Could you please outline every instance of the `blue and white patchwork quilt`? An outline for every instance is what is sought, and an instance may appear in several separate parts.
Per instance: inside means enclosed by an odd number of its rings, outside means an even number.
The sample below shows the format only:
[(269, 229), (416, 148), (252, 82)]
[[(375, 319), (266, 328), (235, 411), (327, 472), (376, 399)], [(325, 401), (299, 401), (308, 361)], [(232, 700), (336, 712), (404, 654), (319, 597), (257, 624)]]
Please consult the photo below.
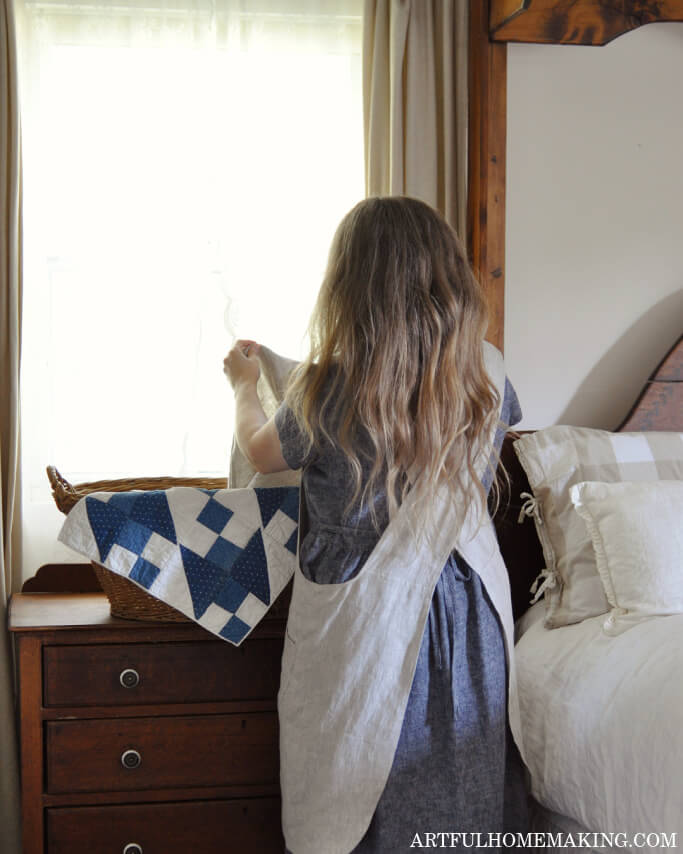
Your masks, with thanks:
[(69, 513), (57, 537), (62, 543), (145, 589), (151, 595), (173, 607), (214, 634), (238, 647), (268, 610), (294, 573), (297, 546), (299, 489), (293, 486), (212, 490), (183, 486), (162, 490), (93, 493), (81, 499)]

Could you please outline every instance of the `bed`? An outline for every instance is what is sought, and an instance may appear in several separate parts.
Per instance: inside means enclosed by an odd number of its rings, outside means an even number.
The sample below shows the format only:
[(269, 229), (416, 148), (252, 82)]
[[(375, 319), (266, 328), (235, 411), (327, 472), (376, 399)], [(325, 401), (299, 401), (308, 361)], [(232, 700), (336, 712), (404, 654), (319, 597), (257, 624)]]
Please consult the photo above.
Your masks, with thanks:
[[(512, 480), (509, 504), (495, 517), (499, 540), (509, 570), (515, 622), (516, 661), (523, 729), (530, 775), (532, 830), (555, 833), (623, 834), (615, 838), (588, 837), (592, 850), (614, 850), (639, 832), (656, 834), (638, 841), (646, 852), (664, 844), (663, 834), (677, 834), (677, 845), (683, 838), (683, 730), (683, 556), (680, 507), (683, 481), (683, 337), (676, 342), (653, 373), (623, 422), (612, 432), (555, 426), (546, 430), (507, 434), (502, 456)], [(677, 541), (673, 556), (674, 594), (680, 594), (667, 615), (636, 617), (615, 630), (609, 623), (611, 602), (592, 605), (586, 596), (573, 602), (575, 622), (564, 622), (561, 607), (554, 612), (558, 625), (547, 628), (549, 588), (530, 606), (534, 581), (547, 580), (548, 553), (541, 539), (548, 536), (549, 518), (528, 520), (543, 495), (543, 475), (536, 462), (516, 453), (520, 445), (539, 445), (539, 437), (570, 430), (562, 441), (572, 443), (576, 437), (598, 439), (612, 447), (643, 447), (644, 437), (658, 449), (663, 441), (673, 452), (658, 455), (676, 457), (668, 471), (664, 462), (649, 467), (626, 451), (627, 461), (605, 467), (613, 492), (635, 481), (664, 478), (652, 487), (677, 491), (679, 503), (672, 518)], [(563, 465), (557, 443), (552, 451), (551, 487), (560, 482)], [(575, 477), (601, 479), (594, 457)], [(556, 496), (545, 494), (547, 512), (556, 512), (559, 506)], [(575, 521), (591, 534), (587, 518), (582, 522), (577, 512)], [(560, 844), (544, 848), (562, 852), (569, 847)], [(650, 482), (637, 484), (641, 490), (651, 486)], [(628, 619), (617, 612), (617, 622)]]

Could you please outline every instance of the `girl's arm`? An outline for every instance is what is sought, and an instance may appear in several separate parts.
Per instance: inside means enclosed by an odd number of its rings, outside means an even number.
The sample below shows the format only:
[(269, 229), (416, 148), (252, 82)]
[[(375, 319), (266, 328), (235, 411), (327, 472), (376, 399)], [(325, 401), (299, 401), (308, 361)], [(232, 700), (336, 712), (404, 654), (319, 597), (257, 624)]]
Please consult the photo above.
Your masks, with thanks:
[(257, 357), (259, 348), (256, 342), (245, 340), (238, 340), (224, 360), (224, 370), (235, 392), (236, 413), (235, 434), (238, 446), (249, 462), (260, 473), (266, 474), (288, 470), (289, 467), (283, 456), (279, 438), (273, 419), (267, 419), (256, 391), (260, 370)]

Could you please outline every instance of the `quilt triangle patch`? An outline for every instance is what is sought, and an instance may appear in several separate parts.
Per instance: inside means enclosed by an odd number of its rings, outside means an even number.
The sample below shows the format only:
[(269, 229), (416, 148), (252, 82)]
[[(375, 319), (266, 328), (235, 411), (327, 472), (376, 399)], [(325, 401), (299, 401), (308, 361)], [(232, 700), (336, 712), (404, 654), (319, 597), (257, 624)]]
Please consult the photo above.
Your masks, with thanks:
[(151, 490), (142, 492), (128, 492), (112, 495), (107, 503), (121, 512), (134, 521), (157, 533), (173, 543), (177, 544), (176, 532), (166, 495), (164, 490)]
[(215, 592), (228, 575), (227, 570), (207, 560), (181, 544), (180, 551), (192, 600), (195, 617), (200, 618), (214, 599)]
[(285, 548), (287, 548), (292, 554), (296, 555), (297, 550), (298, 534), (298, 529), (295, 529), (288, 540), (285, 544)]
[(112, 494), (107, 502), (108, 506), (117, 508), (117, 509), (127, 516), (130, 517), (132, 511), (139, 494), (128, 492), (121, 493), (116, 493)]
[(177, 544), (176, 532), (165, 491), (161, 490), (150, 490), (137, 497), (130, 515), (131, 519), (143, 525), (173, 543)]
[(241, 555), (232, 566), (230, 573), (231, 577), (246, 589), (254, 594), (265, 604), (270, 604), (270, 587), (266, 561), (265, 550), (260, 530), (257, 530), (248, 542)]
[(287, 494), (287, 489), (284, 487), (274, 487), (270, 488), (255, 488), (255, 492), (257, 497), (262, 520), (262, 527), (266, 527), (274, 515), (281, 506)]
[(104, 502), (91, 496), (86, 496), (86, 508), (89, 522), (98, 547), (101, 561), (106, 561), (111, 548), (116, 541), (120, 531), (127, 521), (127, 515), (115, 506), (110, 506), (110, 502)]
[(298, 522), (299, 510), (299, 488), (295, 487), (288, 487), (286, 490), (288, 494), (285, 498), (280, 509), (291, 519), (295, 522)]

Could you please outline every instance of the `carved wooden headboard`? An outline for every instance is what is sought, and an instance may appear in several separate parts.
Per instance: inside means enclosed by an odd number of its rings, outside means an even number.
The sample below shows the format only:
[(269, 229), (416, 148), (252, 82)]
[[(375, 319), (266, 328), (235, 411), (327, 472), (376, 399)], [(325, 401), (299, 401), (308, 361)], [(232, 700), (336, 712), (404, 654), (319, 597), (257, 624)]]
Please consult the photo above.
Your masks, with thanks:
[[(510, 431), (504, 440), (501, 458), (512, 480), (508, 503), (503, 496), (499, 512), (494, 519), (500, 546), (509, 574), (514, 618), (519, 618), (529, 607), (531, 596), (529, 588), (544, 565), (542, 550), (532, 523), (518, 525), (517, 521), (521, 506), (520, 493), (531, 491), (528, 480), (514, 452), (513, 441), (527, 431), (518, 432)], [(615, 431), (683, 431), (683, 336), (680, 337), (651, 375), (626, 417)]]

